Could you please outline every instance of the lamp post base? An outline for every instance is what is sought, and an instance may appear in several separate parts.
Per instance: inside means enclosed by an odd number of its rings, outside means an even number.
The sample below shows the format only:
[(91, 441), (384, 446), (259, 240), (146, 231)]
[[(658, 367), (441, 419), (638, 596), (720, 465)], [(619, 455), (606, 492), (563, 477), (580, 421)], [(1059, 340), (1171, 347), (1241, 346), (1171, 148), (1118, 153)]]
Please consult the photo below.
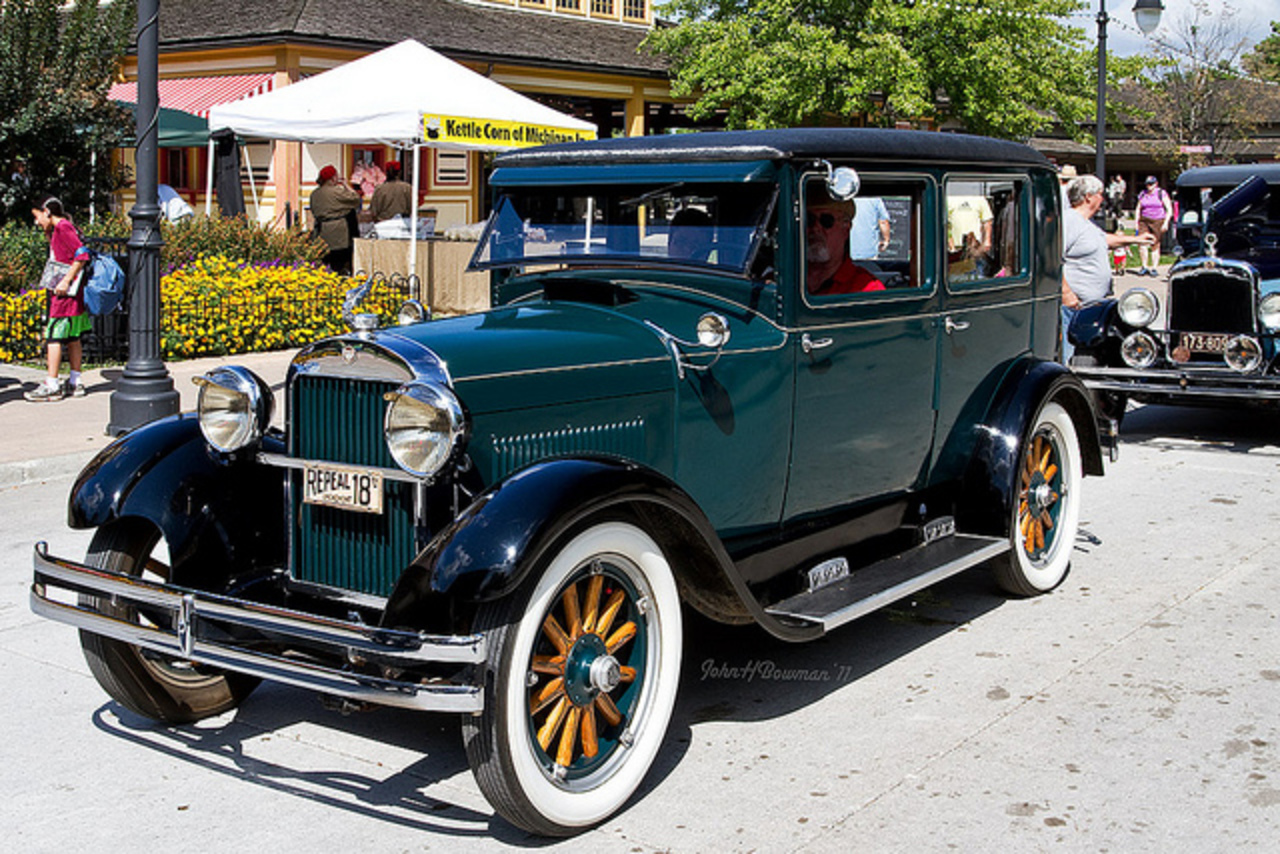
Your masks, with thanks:
[(130, 375), (127, 369), (110, 398), (110, 415), (106, 431), (108, 435), (118, 436), (146, 423), (177, 413), (180, 409), (180, 395), (174, 387), (172, 378), (162, 366), (160, 375)]

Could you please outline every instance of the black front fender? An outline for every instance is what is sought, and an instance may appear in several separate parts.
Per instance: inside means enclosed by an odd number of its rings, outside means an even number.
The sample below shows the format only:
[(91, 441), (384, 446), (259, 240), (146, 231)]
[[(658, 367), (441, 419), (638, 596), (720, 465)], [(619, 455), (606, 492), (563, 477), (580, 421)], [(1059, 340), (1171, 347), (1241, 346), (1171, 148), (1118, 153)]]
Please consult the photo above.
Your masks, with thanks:
[(1076, 348), (1089, 349), (1101, 348), (1105, 343), (1114, 324), (1112, 320), (1117, 302), (1110, 298), (1081, 307), (1068, 328), (1068, 339)]
[(439, 533), (403, 573), (389, 600), (383, 618), (383, 625), (420, 627), (441, 617), (438, 610), (444, 601), (475, 603), (497, 599), (514, 591), (564, 535), (586, 520), (612, 511), (633, 518), (682, 558), (676, 572), (684, 588), (710, 611), (758, 610), (708, 520), (692, 499), (667, 478), (650, 469), (620, 460), (600, 458), (574, 458), (543, 461), (526, 468), (481, 494), (452, 524)]
[[(79, 475), (69, 496), (68, 523), (73, 528), (96, 528), (125, 518), (146, 520), (158, 528), (168, 545), (173, 572), (170, 582), (199, 589), (221, 589), (232, 578), (245, 575), (262, 566), (283, 563), (283, 477), (279, 471), (256, 463), (250, 455), (223, 455), (210, 448), (203, 438), (195, 415), (189, 413), (155, 421), (125, 435), (100, 452)], [(272, 435), (264, 441), (264, 450), (283, 452), (283, 444)]]

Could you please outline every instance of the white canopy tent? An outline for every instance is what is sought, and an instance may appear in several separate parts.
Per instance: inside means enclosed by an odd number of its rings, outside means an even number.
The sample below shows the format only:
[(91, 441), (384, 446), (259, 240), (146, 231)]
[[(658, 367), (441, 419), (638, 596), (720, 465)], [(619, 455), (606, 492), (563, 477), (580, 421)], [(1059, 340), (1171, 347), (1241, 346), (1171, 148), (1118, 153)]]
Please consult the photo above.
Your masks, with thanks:
[[(410, 39), (317, 75), (259, 96), (212, 107), (209, 112), (209, 130), (230, 129), (240, 136), (318, 143), (380, 143), (412, 151), (413, 185), (416, 199), (422, 146), (459, 150), (506, 150), (555, 142), (595, 138), (595, 126), (547, 107), (473, 71)], [(410, 271), (416, 270), (416, 238), (410, 242)], [(411, 235), (417, 236), (417, 202), (411, 213)], [(210, 166), (206, 199), (212, 197), (212, 170)]]

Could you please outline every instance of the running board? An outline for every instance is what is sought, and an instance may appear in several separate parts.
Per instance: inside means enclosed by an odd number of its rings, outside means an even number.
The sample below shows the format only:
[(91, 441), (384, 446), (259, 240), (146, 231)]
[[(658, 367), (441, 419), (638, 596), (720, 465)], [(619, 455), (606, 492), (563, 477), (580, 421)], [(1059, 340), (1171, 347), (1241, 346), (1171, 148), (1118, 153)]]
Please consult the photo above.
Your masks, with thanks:
[(1008, 539), (956, 534), (911, 549), (858, 570), (841, 580), (810, 592), (801, 593), (768, 607), (765, 611), (775, 617), (796, 619), (819, 624), (828, 631), (1005, 552), (1010, 548)]

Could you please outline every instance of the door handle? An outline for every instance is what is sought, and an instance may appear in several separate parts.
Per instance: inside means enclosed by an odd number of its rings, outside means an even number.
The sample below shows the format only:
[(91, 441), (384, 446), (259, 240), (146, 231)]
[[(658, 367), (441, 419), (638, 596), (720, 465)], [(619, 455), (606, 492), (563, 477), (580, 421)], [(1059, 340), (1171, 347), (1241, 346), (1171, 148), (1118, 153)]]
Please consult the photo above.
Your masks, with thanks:
[(966, 321), (954, 321), (951, 316), (946, 316), (944, 323), (946, 334), (951, 334), (957, 331), (963, 331), (969, 329), (971, 324)]
[(803, 333), (801, 340), (801, 344), (803, 351), (807, 354), (811, 353), (815, 350), (822, 349), (831, 346), (835, 341), (831, 338), (812, 339), (809, 333)]

